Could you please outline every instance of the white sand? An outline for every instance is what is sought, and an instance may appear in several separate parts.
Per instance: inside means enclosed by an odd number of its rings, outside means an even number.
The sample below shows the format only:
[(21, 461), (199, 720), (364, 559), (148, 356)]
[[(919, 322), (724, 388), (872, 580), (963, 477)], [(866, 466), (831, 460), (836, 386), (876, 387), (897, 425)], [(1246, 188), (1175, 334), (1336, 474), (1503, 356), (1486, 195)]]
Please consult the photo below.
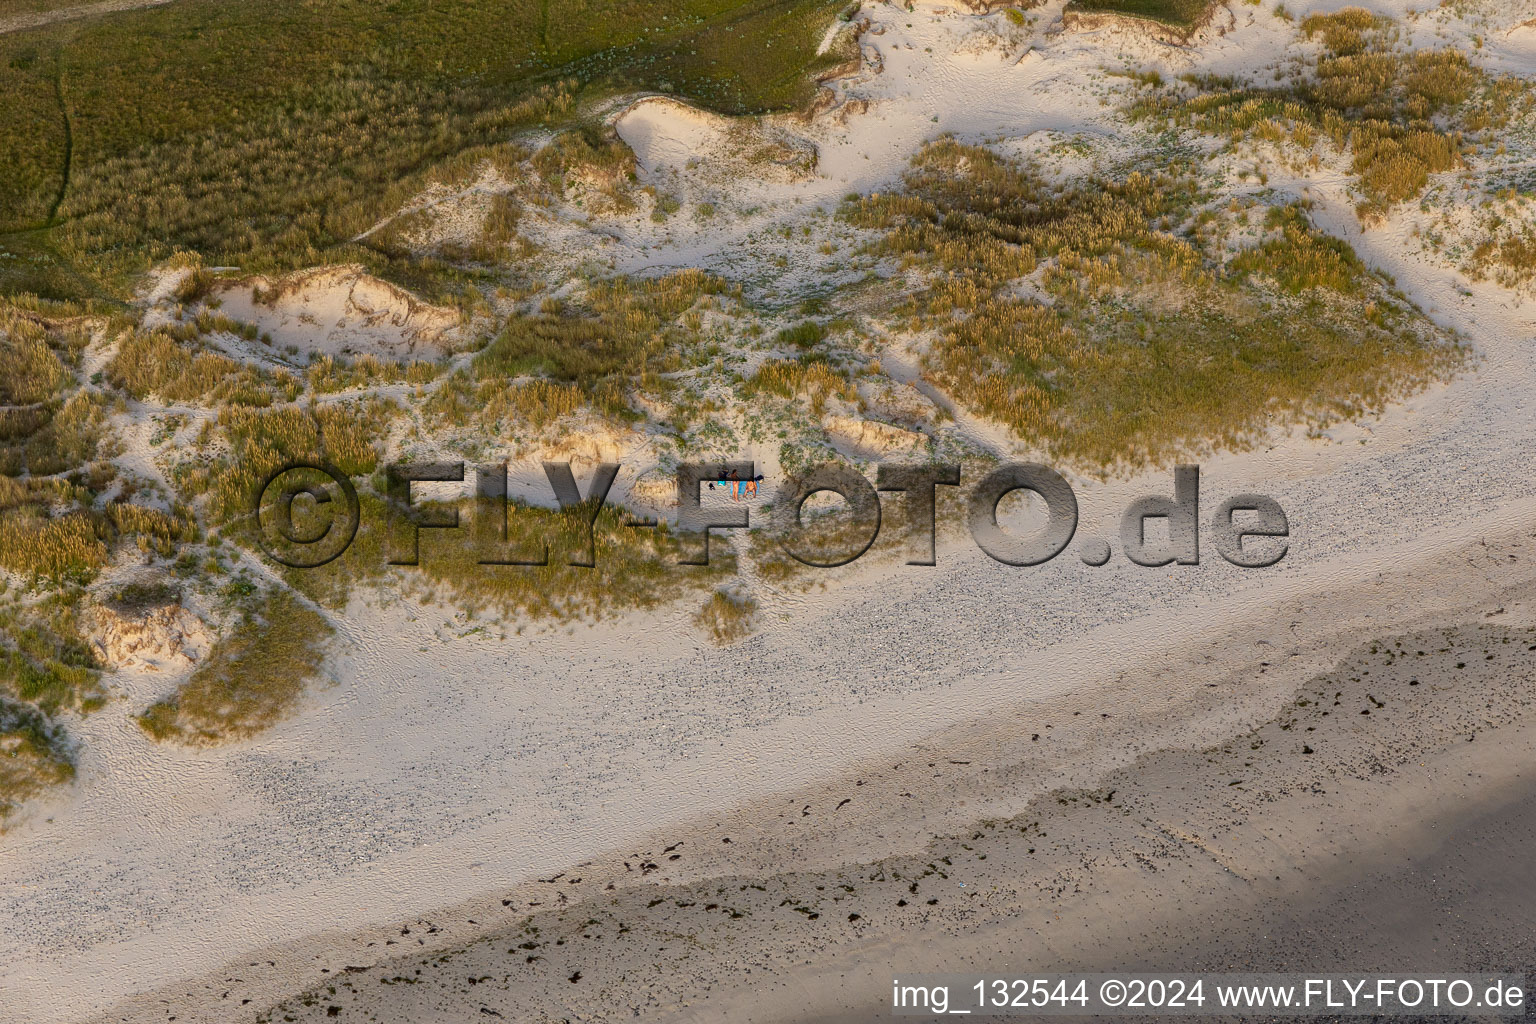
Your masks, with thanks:
[(275, 280), (258, 277), (214, 289), (223, 314), (257, 326), (279, 349), (290, 345), (302, 352), (353, 357), (368, 354), (396, 358), (435, 359), (452, 348), (460, 321), (456, 311), (424, 303), (400, 288), (365, 273), (360, 266), (320, 267)]

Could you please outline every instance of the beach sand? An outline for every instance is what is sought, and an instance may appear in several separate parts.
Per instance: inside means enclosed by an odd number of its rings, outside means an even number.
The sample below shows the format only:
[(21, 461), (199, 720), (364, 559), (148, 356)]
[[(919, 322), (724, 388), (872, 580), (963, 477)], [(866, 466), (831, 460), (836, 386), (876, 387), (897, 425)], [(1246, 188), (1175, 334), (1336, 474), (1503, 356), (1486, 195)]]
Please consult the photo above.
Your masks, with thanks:
[[(325, 944), (321, 983), (260, 1019), (366, 1020), (422, 1024), (498, 1014), (513, 1020), (876, 1020), (893, 973), (1000, 970), (1195, 969), (1218, 971), (1523, 969), (1533, 958), (1532, 825), (1517, 812), (1536, 797), (1536, 540), (1524, 530), (1467, 544), (1386, 577), (1278, 603), (1263, 623), (1250, 621), (1051, 700), (1005, 706), (847, 775), (680, 827), (479, 904)], [(164, 990), (109, 1019), (146, 1019), (150, 1005), (172, 997), (181, 1020), (218, 1020), (216, 1005), (258, 996), (274, 969), (255, 959), (198, 986)], [(468, 942), (437, 938), (472, 921), (485, 935)]]

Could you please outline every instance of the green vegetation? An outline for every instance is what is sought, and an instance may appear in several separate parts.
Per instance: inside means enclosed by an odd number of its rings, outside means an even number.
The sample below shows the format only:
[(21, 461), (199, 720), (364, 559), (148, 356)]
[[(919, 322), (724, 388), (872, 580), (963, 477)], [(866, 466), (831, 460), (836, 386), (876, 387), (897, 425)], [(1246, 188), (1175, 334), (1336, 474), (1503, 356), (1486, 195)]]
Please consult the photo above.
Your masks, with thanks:
[(1506, 288), (1520, 288), (1528, 286), (1536, 279), (1536, 227), (1519, 221), (1511, 222), (1495, 214), (1485, 228), (1486, 234), (1475, 246), (1468, 262), (1467, 271), (1476, 279), (1492, 278)]
[(0, 429), (4, 436), (0, 443), (0, 472), (13, 476), (26, 472), (36, 477), (60, 473), (77, 468), (96, 457), (104, 436), (104, 401), (100, 395), (76, 392), (63, 402), (53, 402), (30, 408), (13, 408), (0, 414)]
[(30, 705), (19, 703), (0, 695), (0, 832), (6, 818), (17, 810), (23, 802), (50, 787), (73, 780), (75, 771), (71, 749), (64, 729)]
[(179, 602), (181, 597), (181, 590), (164, 579), (152, 582), (132, 582), (114, 591), (109, 598), (111, 604), (128, 611), (134, 612)]
[(1159, 91), (1132, 107), (1132, 115), (1227, 138), (1233, 146), (1248, 141), (1288, 145), (1315, 166), (1319, 139), (1351, 157), (1350, 167), (1363, 197), (1357, 209), (1363, 222), (1381, 219), (1394, 205), (1420, 196), (1431, 174), (1462, 168), (1469, 143), (1486, 131), (1506, 123), (1516, 109), (1531, 109), (1531, 95), (1517, 79), (1492, 79), (1456, 50), (1398, 51), (1396, 25), (1356, 7), (1330, 14), (1309, 16), (1301, 24), (1303, 34), (1322, 43), (1312, 74), (1284, 87), (1257, 88), (1228, 79), (1193, 79), (1180, 88)]
[[(716, 536), (708, 568), (679, 566), (680, 538), (665, 524), (650, 530), (628, 526), (629, 512), (612, 504), (603, 506), (591, 528), (593, 568), (570, 564), (588, 556), (586, 526), (590, 507), (555, 511), (514, 500), (505, 507), (506, 542), (486, 542), (476, 523), (476, 500), (467, 498), (458, 505), (460, 527), (456, 530), (424, 530), (419, 533), (419, 566), (395, 569), (385, 564), (386, 504), (365, 486), (359, 488), (362, 521), (352, 545), (336, 560), (317, 568), (289, 571), (285, 578), (292, 587), (323, 606), (342, 609), (360, 585), (386, 579), (424, 601), (445, 603), (475, 616), (514, 617), (559, 622), (612, 618), (634, 610), (654, 608), (720, 582), (736, 572), (736, 560), (727, 542)], [(483, 560), (546, 561), (544, 565), (482, 564)]]
[(271, 726), (291, 711), (307, 684), (318, 672), (324, 653), (324, 646), (333, 631), (326, 619), (285, 589), (271, 589), (245, 609), (239, 622), (217, 643), (202, 664), (173, 696), (148, 707), (138, 718), (142, 729), (155, 739), (205, 745), (249, 737)]
[[(538, 427), (586, 402), (611, 418), (634, 419), (630, 396), (634, 390), (664, 390), (670, 385), (660, 376), (684, 368), (695, 358), (704, 309), (718, 308), (720, 295), (740, 295), (720, 279), (691, 268), (654, 279), (619, 278), (592, 283), (578, 301), (545, 300), (540, 313), (512, 317), (498, 336), (473, 359), (474, 380), (461, 376), (436, 392), (426, 410), (446, 422), (461, 424), (476, 421), (494, 430), (507, 417), (524, 417)], [(531, 383), (517, 378), (540, 377)]]
[(828, 334), (828, 328), (824, 324), (814, 321), (806, 321), (796, 325), (779, 331), (776, 339), (779, 344), (788, 347), (811, 348), (824, 340)]
[[(892, 309), (909, 331), (933, 334), (927, 376), (961, 403), (1008, 426), (1062, 459), (1097, 468), (1165, 461), (1217, 445), (1242, 446), (1271, 424), (1297, 420), (1322, 422), (1368, 410), (1452, 367), (1461, 353), (1438, 339), (1426, 321), (1369, 274), (1346, 244), (1312, 230), (1299, 207), (1268, 208), (1260, 245), (1233, 254), (1201, 237), (1221, 215), (1203, 208), (1191, 167), (1177, 164), (1054, 188), (1027, 164), (947, 139), (930, 145), (914, 159), (903, 190), (848, 202), (842, 215), (859, 226), (885, 231), (876, 249), (927, 272), (927, 287), (899, 299)], [(1049, 302), (1018, 298), (1010, 286), (1033, 274)]]
[(434, 380), (440, 372), (439, 364), (423, 360), (404, 361), (380, 358), (371, 354), (365, 354), (354, 360), (325, 354), (311, 362), (307, 370), (307, 383), (316, 395), (326, 394), (396, 383), (405, 383), (418, 386)]
[(82, 636), (71, 594), (65, 593), (25, 605), (14, 597), (0, 607), (0, 694), (34, 707), (45, 715), (52, 716), (64, 711), (92, 710), (103, 701), (98, 685), (99, 666)]
[(836, 368), (823, 356), (806, 356), (796, 359), (772, 359), (764, 362), (743, 384), (744, 397), (749, 398), (766, 393), (790, 400), (808, 400), (812, 413), (819, 418), (824, 410), (827, 399), (833, 396), (852, 401), (856, 394), (847, 373)]
[[(120, 296), (134, 273), (182, 248), (254, 272), (357, 260), (398, 277), (410, 275), (398, 256), (349, 241), (398, 207), (402, 196), (525, 129), (579, 124), (588, 105), (619, 90), (656, 87), (731, 113), (800, 106), (814, 93), (809, 73), (839, 63), (847, 54), (814, 52), (839, 3), (816, 0), (640, 0), (596, 10), (576, 0), (506, 5), (480, 0), (407, 0), (384, 7), (362, 0), (330, 0), (296, 5), (285, 0), (182, 0), (174, 5), (71, 21), (0, 36), (7, 100), (0, 117), (8, 173), (0, 181), (0, 247), (13, 256), (0, 263), (0, 294), (28, 291), (53, 297)], [(592, 140), (578, 133), (564, 137), (548, 159), (567, 158)]]
[(88, 513), (78, 510), (57, 516), (50, 516), (42, 502), (29, 502), (7, 510), (0, 522), (0, 566), (18, 573), (55, 578), (82, 578), (105, 563), (109, 551), (97, 532), (95, 523)]
[(73, 747), (57, 716), (66, 711), (88, 712), (99, 707), (104, 699), (99, 684), (99, 666), (81, 636), (71, 595), (62, 593), (27, 605), (13, 596), (0, 605), (0, 824), (25, 801), (48, 787), (70, 781), (74, 775)]
[(1198, 23), (1213, 4), (1214, 0), (1071, 0), (1067, 10), (1089, 13), (1110, 13), (1146, 19), (1182, 28), (1188, 28)]
[[(6, 310), (0, 329), (5, 334), (0, 344), (0, 403), (7, 405), (25, 405), (42, 403), (61, 394), (71, 377), (63, 361), (50, 344), (47, 330), (42, 323), (26, 318), (14, 310)], [(80, 336), (76, 334), (70, 340), (77, 343), (70, 348), (78, 349)]]
[(199, 350), (163, 331), (143, 332), (134, 330), (119, 340), (116, 354), (105, 370), (110, 382), (140, 401), (152, 396), (164, 403), (200, 403), (237, 406), (269, 406), (275, 402), (292, 401), (301, 393), (301, 383), (295, 375), (282, 371), (274, 373), (206, 348)]
[(195, 460), (180, 464), (176, 484), (189, 501), (205, 495), (211, 522), (221, 527), (248, 522), (259, 484), (280, 466), (302, 460), (324, 460), (351, 476), (372, 473), (379, 461), (378, 444), (398, 407), (388, 401), (370, 398), (303, 407), (293, 404), (267, 409), (234, 407), (222, 409), (216, 421), (229, 446), (228, 454), (211, 461)]
[(510, 382), (493, 378), (476, 382), (468, 374), (458, 374), (433, 393), (424, 409), (439, 422), (458, 425), (474, 423), (487, 428), (514, 423), (539, 430), (585, 406), (590, 397), (599, 408), (629, 415), (628, 397), (622, 387), (611, 385), (597, 388), (591, 393), (577, 385), (537, 379)]
[(0, 502), (0, 567), (51, 584), (86, 581), (107, 562), (115, 546), (132, 539), (140, 552), (171, 556), (176, 544), (195, 540), (198, 531), (189, 506), (175, 504), (169, 512), (132, 502), (134, 490), (130, 483), (112, 501), (98, 501), (116, 478), (111, 466), (98, 463), (77, 475), (77, 482), (57, 478), (22, 481), (0, 476), (4, 500)]
[[(430, 600), (441, 592), (452, 604), (473, 614), (482, 611), (556, 621), (611, 618), (630, 611), (661, 606), (735, 574), (736, 558), (717, 536), (708, 567), (679, 566), (679, 539), (666, 524), (642, 530), (625, 525), (630, 515), (621, 508), (605, 504), (592, 527), (594, 568), (575, 567), (569, 562), (585, 557), (585, 522), (592, 512), (588, 506), (556, 511), (513, 501), (506, 507), (507, 542), (488, 553), (470, 541), (469, 529), (462, 529), (459, 536), (442, 536), (447, 531), (428, 531), (422, 538), (420, 568), (404, 579), (421, 584)], [(548, 546), (547, 566), (482, 565), (480, 559), (488, 557), (538, 560)], [(474, 510), (466, 501), (460, 523), (471, 528)]]
[(628, 212), (635, 204), (627, 186), (636, 178), (634, 154), (611, 128), (600, 132), (589, 125), (557, 135), (533, 156), (531, 164), (556, 195), (563, 198), (576, 179), (595, 188), (583, 190), (588, 199), (595, 197), (605, 201), (587, 204), (588, 212)]
[[(438, 383), (442, 363), (320, 356), (298, 372), (237, 357), (213, 335), (267, 342), (254, 328), (200, 307), (218, 283), (212, 264), (268, 273), (352, 261), (471, 316), (491, 312), (489, 293), (526, 245), (516, 237), (523, 202), (574, 201), (588, 212), (635, 203), (633, 155), (590, 112), (618, 92), (655, 87), (730, 113), (795, 108), (813, 97), (812, 74), (848, 59), (846, 48), (819, 57), (814, 50), (840, 4), (819, 0), (643, 0), (600, 11), (571, 0), (513, 6), (409, 0), (386, 9), (357, 0), (182, 1), (171, 6), (78, 19), (0, 37), (7, 98), (0, 120), (8, 166), (0, 188), (0, 414), (0, 568), (24, 574), (73, 609), (91, 577), (130, 544), (148, 559), (178, 557), (173, 570), (193, 586), (207, 585), (224, 534), (245, 545), (253, 485), (284, 461), (321, 458), (359, 478), (365, 525), (345, 556), (326, 568), (288, 575), (292, 587), (339, 605), (358, 582), (382, 577), (382, 502), (371, 480), (397, 406), (371, 395), (320, 403), (318, 396)], [(721, 280), (690, 271), (656, 281), (593, 281), (575, 297), (511, 319), (489, 347), (421, 404), (431, 421), (538, 429), (582, 408), (633, 420), (633, 391), (671, 392), (670, 374), (712, 358), (701, 324), (733, 294)], [(725, 552), (710, 570), (676, 571), (677, 540), (667, 530), (635, 531), (611, 508), (595, 524), (599, 569), (572, 568), (574, 514), (514, 505), (508, 517), (512, 545), (551, 538), (551, 565), (539, 569), (481, 566), (455, 547), (433, 547), (412, 582), (468, 605), (561, 618), (614, 614), (710, 587), (735, 564)], [(231, 586), (225, 597), (246, 604), (238, 623), (177, 696), (145, 711), (141, 723), (155, 737), (205, 744), (252, 734), (284, 714), (316, 667), (327, 626), (294, 592)], [(0, 645), (0, 812), (73, 771), (69, 740), (53, 716), (89, 707), (95, 669), (62, 646), (4, 624)], [(128, 400), (210, 408), (194, 445), (170, 455), (175, 499), (116, 467), (108, 417)], [(490, 198), (477, 235), (416, 255), (416, 239), (431, 236), (435, 211), (394, 214), (429, 184), (466, 185), (490, 166), (515, 189)], [(154, 330), (130, 328), (116, 313), (139, 273), (156, 262), (192, 268), (172, 296), (190, 312)], [(106, 329), (115, 351), (89, 387), (80, 385), (80, 355), (92, 331)], [(103, 599), (130, 610), (165, 595), (126, 588)], [(154, 446), (174, 437), (194, 413), (157, 417)], [(51, 0), (4, 0), (0, 16), (51, 8)], [(550, 133), (553, 142), (533, 151), (518, 140), (524, 132)], [(199, 517), (215, 529), (205, 548)], [(529, 294), (501, 286), (498, 300)]]
[(105, 564), (115, 543), (135, 538), (142, 550), (168, 551), (172, 539), (189, 535), (194, 528), (185, 509), (159, 510), (134, 502), (135, 486), (118, 486), (109, 501), (105, 496), (118, 481), (119, 471), (105, 459), (113, 453), (106, 431), (106, 397), (77, 387), (74, 372), (89, 335), (73, 316), (55, 318), (35, 313), (15, 303), (0, 307), (0, 358), (7, 397), (17, 401), (0, 411), (0, 569), (55, 582), (84, 580)]

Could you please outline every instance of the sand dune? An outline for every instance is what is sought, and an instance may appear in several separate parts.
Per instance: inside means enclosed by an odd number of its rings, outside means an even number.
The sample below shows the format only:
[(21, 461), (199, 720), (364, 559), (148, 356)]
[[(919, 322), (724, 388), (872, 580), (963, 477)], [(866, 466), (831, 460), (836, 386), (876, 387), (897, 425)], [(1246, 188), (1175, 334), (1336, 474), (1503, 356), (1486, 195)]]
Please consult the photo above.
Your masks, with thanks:
[[(1216, 455), (1202, 466), (1205, 502), (1255, 490), (1279, 499), (1293, 522), (1288, 558), (1258, 573), (1208, 557), (1200, 567), (1087, 566), (1070, 556), (1027, 571), (991, 563), (968, 540), (943, 546), (937, 569), (863, 564), (782, 599), (759, 633), (723, 654), (699, 640), (688, 608), (668, 607), (603, 624), (516, 630), (384, 592), (339, 614), (335, 685), (312, 694), (305, 712), (251, 743), (206, 752), (154, 749), (117, 707), (82, 721), (81, 786), (39, 807), (0, 849), (0, 1021), (291, 1019), (466, 1020), (486, 1009), (511, 1019), (788, 1020), (873, 1015), (890, 966), (993, 963), (1122, 964), (1135, 948), (1167, 947), (1168, 965), (1237, 963), (1280, 927), (1299, 963), (1351, 948), (1376, 950), (1383, 962), (1424, 952), (1386, 916), (1364, 916), (1330, 946), (1308, 939), (1328, 924), (1328, 895), (1355, 885), (1424, 907), (1496, 913), (1486, 933), (1458, 924), (1456, 959), (1530, 946), (1523, 903), (1489, 904), (1520, 872), (1523, 832), (1489, 824), (1528, 800), (1536, 499), (1528, 452), (1536, 415), (1536, 315), (1527, 301), (1491, 282), (1473, 283), (1416, 241), (1411, 211), (1364, 231), (1342, 173), (1325, 167), (1299, 177), (1276, 170), (1262, 187), (1311, 203), (1312, 216), (1476, 351), (1470, 371), (1369, 422), (1279, 435), (1252, 453)], [(815, 165), (728, 189), (730, 173), (689, 177), (689, 155), (730, 129), (664, 100), (633, 107), (618, 122), (649, 185), (677, 180), (694, 203), (725, 194), (736, 206), (707, 222), (607, 226), (616, 269), (705, 264), (759, 274), (775, 251), (753, 240), (758, 207), (807, 209), (893, 181), (924, 138), (943, 130), (1045, 152), (1080, 134), (1117, 147), (1122, 129), (1101, 68), (1112, 63), (1221, 74), (1280, 62), (1296, 31), (1266, 9), (1234, 3), (1231, 29), (1184, 48), (1119, 28), (1063, 32), (1056, 0), (1039, 9), (1027, 44), (966, 45), (984, 19), (933, 6), (870, 6), (873, 61), (837, 87), (840, 105), (794, 130), (815, 145)], [(344, 280), (307, 307), (240, 310), (301, 334), (323, 325), (326, 350), (405, 352), (439, 343), (440, 318)], [(1168, 472), (1077, 481), (1081, 536), (1111, 536), (1131, 499), (1172, 490)], [(1440, 899), (1423, 874), (1468, 863), (1439, 825), (1489, 843), (1480, 879)], [(1489, 65), (1532, 71), (1524, 35), (1489, 36)], [(1017, 445), (993, 425), (965, 423), (981, 448), (1007, 457)], [(854, 421), (846, 441), (863, 452), (904, 438)], [(1462, 21), (1424, 19), (1414, 33), (1472, 33)], [(816, 265), (784, 268), (785, 288), (826, 277)], [(897, 404), (919, 419), (934, 414), (916, 390)], [(627, 448), (596, 438), (587, 458)], [(744, 453), (769, 463), (776, 442)], [(641, 491), (664, 506), (654, 474)]]

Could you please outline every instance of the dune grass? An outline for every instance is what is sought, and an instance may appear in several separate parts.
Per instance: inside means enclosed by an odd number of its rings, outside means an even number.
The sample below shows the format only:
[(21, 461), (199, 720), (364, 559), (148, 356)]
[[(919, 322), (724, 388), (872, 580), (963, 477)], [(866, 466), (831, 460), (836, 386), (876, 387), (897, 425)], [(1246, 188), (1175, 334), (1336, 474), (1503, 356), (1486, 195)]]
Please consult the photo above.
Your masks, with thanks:
[[(285, 580), (292, 587), (325, 607), (340, 609), (363, 587), (388, 580), (422, 601), (445, 604), (485, 619), (518, 618), (548, 622), (599, 621), (637, 610), (652, 609), (716, 585), (736, 572), (736, 559), (729, 545), (716, 536), (709, 567), (679, 566), (679, 538), (665, 523), (653, 529), (627, 526), (631, 514), (622, 508), (606, 504), (592, 525), (594, 567), (572, 566), (573, 557), (585, 554), (587, 509), (555, 510), (512, 500), (506, 510), (506, 542), (484, 547), (476, 525), (477, 504), (471, 497), (458, 504), (460, 528), (419, 532), (419, 565), (393, 567), (385, 563), (386, 505), (365, 483), (358, 488), (362, 519), (354, 541), (340, 557), (318, 568), (287, 570)], [(547, 554), (547, 565), (482, 564), (482, 560), (538, 560)], [(466, 484), (473, 487), (473, 470)]]
[(149, 706), (138, 718), (141, 728), (157, 741), (173, 740), (194, 745), (209, 745), (247, 738), (264, 730), (290, 713), (310, 680), (318, 674), (326, 644), (333, 631), (326, 619), (285, 589), (272, 588), (245, 609), (239, 622), (215, 644), (208, 656), (173, 696)]
[(1183, 28), (1187, 28), (1197, 23), (1214, 4), (1214, 0), (1071, 0), (1067, 7), (1068, 11), (1080, 11), (1084, 13), (1109, 13), (1141, 18)]
[(262, 407), (297, 398), (303, 387), (298, 377), (285, 371), (272, 372), (209, 348), (172, 337), (167, 331), (134, 331), (119, 340), (117, 351), (105, 370), (108, 380), (140, 401), (153, 397), (163, 403), (255, 406)]
[[(914, 160), (903, 189), (849, 202), (842, 214), (857, 225), (884, 230), (876, 249), (926, 273), (926, 286), (899, 299), (892, 311), (908, 330), (934, 338), (925, 366), (928, 378), (970, 409), (1006, 424), (1064, 461), (1099, 470), (1167, 461), (1220, 446), (1242, 447), (1274, 423), (1320, 423), (1370, 410), (1456, 365), (1461, 351), (1440, 338), (1425, 319), (1368, 272), (1345, 243), (1313, 231), (1299, 207), (1275, 207), (1263, 212), (1264, 237), (1258, 246), (1235, 254), (1202, 243), (1199, 228), (1217, 213), (1204, 209), (1192, 166), (1171, 165), (1055, 187), (1025, 162), (946, 138), (926, 147)], [(1033, 274), (1050, 301), (1018, 298), (1011, 285)]]
[(405, 361), (379, 357), (372, 354), (365, 354), (354, 359), (326, 354), (312, 361), (306, 370), (306, 382), (314, 394), (327, 394), (397, 383), (405, 383), (418, 386), (436, 379), (441, 371), (440, 364), (424, 360)]
[(1464, 268), (1475, 280), (1492, 279), (1505, 287), (1513, 289), (1529, 289), (1536, 276), (1536, 226), (1512, 218), (1508, 219), (1495, 214), (1484, 219), (1484, 234), (1474, 246)]
[(721, 279), (693, 268), (650, 279), (620, 277), (592, 283), (581, 295), (569, 301), (546, 300), (540, 312), (512, 317), (496, 338), (474, 357), (472, 367), (477, 386), (465, 377), (437, 393), (427, 409), (446, 422), (463, 424), (473, 418), (492, 428), (505, 417), (527, 416), (539, 426), (584, 403), (617, 420), (638, 417), (630, 402), (631, 389), (667, 389), (662, 376), (696, 362), (700, 345), (700, 310), (720, 306), (720, 297), (740, 294)]
[(50, 717), (64, 711), (90, 710), (100, 705), (102, 695), (98, 686), (100, 667), (82, 635), (73, 601), (69, 595), (55, 595), (27, 604), (13, 598), (0, 607), (0, 694), (34, 707)]
[(69, 782), (74, 776), (74, 746), (58, 717), (63, 712), (90, 712), (105, 702), (100, 685), (100, 667), (81, 634), (71, 594), (56, 594), (28, 603), (9, 595), (0, 606), (0, 827), (26, 800), (53, 786)]
[(105, 563), (113, 529), (94, 500), (116, 472), (102, 466), (93, 471), (88, 465), (103, 452), (106, 430), (104, 397), (77, 389), (74, 371), (88, 336), (72, 318), (56, 319), (36, 314), (24, 304), (0, 302), (0, 391), (10, 402), (0, 413), (0, 568), (38, 580), (82, 579)]
[(757, 602), (749, 596), (735, 593), (724, 589), (718, 589), (711, 594), (694, 618), (695, 623), (716, 646), (728, 646), (750, 635), (753, 630), (753, 620), (758, 608)]
[(492, 431), (514, 426), (539, 430), (587, 406), (590, 401), (596, 408), (631, 416), (626, 389), (615, 382), (599, 382), (591, 387), (539, 378), (520, 380), (489, 378), (477, 381), (469, 373), (459, 373), (442, 384), (423, 405), (424, 410), (435, 424), (459, 426), (474, 425)]
[(1397, 24), (1356, 7), (1307, 17), (1300, 25), (1301, 33), (1322, 48), (1308, 74), (1283, 87), (1256, 87), (1231, 79), (1202, 78), (1155, 91), (1132, 106), (1130, 115), (1226, 138), (1234, 146), (1247, 142), (1278, 144), (1302, 162), (1317, 163), (1321, 141), (1348, 155), (1361, 198), (1356, 211), (1364, 223), (1378, 222), (1396, 205), (1421, 196), (1431, 175), (1461, 168), (1470, 149), (1518, 111), (1532, 109), (1533, 93), (1515, 78), (1494, 78), (1471, 63), (1465, 53), (1452, 49), (1405, 51), (1400, 48)]
[(610, 619), (631, 611), (655, 608), (714, 585), (736, 572), (736, 559), (727, 542), (714, 541), (709, 567), (679, 566), (679, 539), (667, 524), (641, 529), (628, 526), (629, 511), (606, 504), (593, 525), (593, 568), (585, 568), (569, 564), (585, 545), (584, 521), (591, 509), (553, 510), (513, 501), (507, 509), (507, 542), (500, 557), (538, 558), (548, 545), (547, 566), (484, 565), (471, 535), (473, 502), (463, 504), (460, 532), (432, 531), (423, 537), (420, 570), (405, 570), (402, 579), (429, 598), (445, 598), (453, 605), (471, 612), (554, 621)]
[(79, 577), (100, 568), (108, 560), (108, 547), (99, 535), (92, 517), (87, 512), (78, 510), (56, 516), (50, 515), (41, 504), (30, 504), (0, 513), (0, 567), (28, 576), (54, 578)]
[(824, 0), (630, 0), (596, 10), (579, 0), (438, 3), (407, 0), (384, 7), (362, 0), (296, 4), (283, 0), (182, 0), (174, 5), (61, 23), (0, 36), (0, 67), (7, 68), (7, 102), (0, 110), (7, 174), (0, 178), (0, 247), (17, 258), (0, 261), (0, 293), (28, 291), (53, 297), (120, 296), (134, 273), (180, 248), (200, 252), (210, 264), (265, 271), (360, 259), (376, 270), (393, 270), (399, 259), (348, 241), (377, 221), (405, 188), (474, 148), (495, 146), (526, 129), (577, 123), (586, 104), (625, 88), (659, 87), (731, 113), (779, 109), (805, 104), (815, 89), (808, 73), (840, 62), (847, 54), (815, 54), (823, 30), (842, 4)]
[(74, 779), (75, 769), (71, 745), (63, 728), (30, 705), (14, 701), (0, 695), (0, 831), (4, 830), (5, 821), (27, 800), (52, 787)]
[(207, 463), (200, 461), (184, 464), (175, 481), (188, 502), (206, 497), (210, 522), (221, 527), (245, 521), (252, 511), (256, 486), (278, 467), (295, 461), (322, 460), (353, 476), (371, 473), (379, 462), (379, 448), (389, 421), (399, 409), (391, 402), (378, 399), (362, 399), (308, 406), (288, 405), (266, 409), (234, 407), (222, 409), (217, 420), (218, 429), (229, 446), (228, 454)]
[(110, 400), (102, 393), (81, 388), (75, 374), (90, 334), (76, 309), (50, 309), (45, 302), (9, 301), (0, 304), (0, 390), (14, 403), (0, 411), (0, 568), (23, 575), (45, 589), (86, 579), (108, 562), (115, 547), (132, 540), (142, 553), (169, 556), (174, 543), (190, 538), (195, 532), (189, 509), (177, 508), (165, 511), (134, 502), (134, 486), (115, 487), (120, 471), (108, 461), (117, 451), (107, 422)]
[(69, 371), (50, 345), (47, 332), (41, 324), (11, 312), (0, 327), (0, 404), (11, 405), (37, 404), (58, 396), (70, 379)]
[(766, 361), (743, 382), (742, 390), (747, 400), (764, 393), (794, 401), (805, 400), (813, 415), (820, 417), (829, 398), (834, 396), (847, 400), (854, 400), (856, 393), (848, 373), (833, 366), (824, 355), (809, 355), (794, 359), (771, 359)]

